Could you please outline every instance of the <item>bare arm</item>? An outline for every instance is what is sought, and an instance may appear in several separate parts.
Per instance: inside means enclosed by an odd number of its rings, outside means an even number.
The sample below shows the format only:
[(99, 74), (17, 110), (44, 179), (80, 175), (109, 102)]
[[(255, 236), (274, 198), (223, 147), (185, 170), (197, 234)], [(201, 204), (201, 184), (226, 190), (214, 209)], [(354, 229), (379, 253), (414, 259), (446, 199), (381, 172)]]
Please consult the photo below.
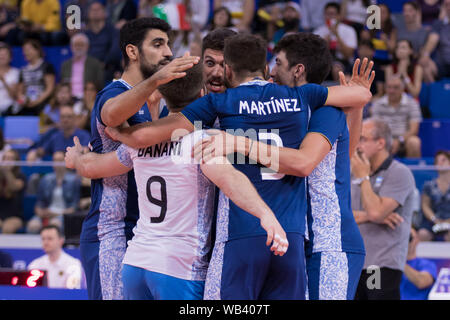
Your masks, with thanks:
[(347, 123), (349, 131), (349, 152), (350, 158), (356, 151), (356, 149), (359, 142), (362, 128), (363, 109), (356, 109), (354, 108), (347, 112)]
[(434, 280), (432, 276), (429, 272), (425, 271), (419, 271), (406, 264), (404, 269), (404, 273), (407, 278), (419, 289), (424, 289), (430, 287), (434, 282)]
[(417, 64), (415, 68), (414, 77), (414, 82), (408, 81), (405, 84), (405, 85), (409, 92), (412, 96), (417, 98), (419, 96), (421, 89), (422, 85), (423, 73), (423, 68), (419, 65)]
[(193, 131), (195, 126), (180, 113), (177, 113), (153, 122), (149, 122), (143, 123), (126, 128), (118, 129), (107, 127), (106, 132), (114, 140), (119, 141), (133, 148), (142, 148), (150, 145), (154, 145), (171, 139), (177, 136), (183, 136)]
[(433, 222), (437, 220), (435, 214), (431, 208), (431, 201), (430, 197), (425, 194), (422, 194), (421, 199), (421, 207), (424, 214), (424, 215), (428, 220)]
[(273, 240), (273, 245), (271, 249), (277, 255), (283, 255), (287, 250), (288, 244), (285, 232), (279, 223), (272, 211), (262, 199), (248, 178), (241, 172), (237, 170), (223, 157), (213, 158), (208, 164), (201, 164), (202, 172), (215, 184), (220, 188), (223, 193), (242, 209), (247, 212), (260, 219), (262, 227), (266, 230), (268, 235), (266, 244), (270, 245)]
[(186, 76), (184, 71), (190, 68), (199, 61), (198, 57), (192, 56), (186, 54), (182, 57), (175, 59), (149, 78), (141, 82), (132, 88), (117, 96), (106, 101), (101, 111), (101, 119), (108, 127), (115, 127), (120, 125), (140, 110), (140, 109), (147, 101), (153, 92), (161, 85), (169, 82), (174, 79)]
[(367, 216), (370, 221), (378, 223), (382, 223), (389, 214), (393, 213), (398, 206), (399, 206), (398, 202), (391, 198), (378, 196), (373, 190), (369, 180), (364, 180), (361, 185), (361, 197), (364, 209), (367, 213)]
[(271, 145), (242, 136), (235, 136), (220, 130), (208, 130), (210, 137), (199, 142), (194, 147), (193, 153), (196, 159), (207, 162), (214, 158), (236, 152), (240, 153), (261, 164), (277, 172), (301, 177), (308, 176), (317, 165), (325, 156), (330, 151), (331, 147), (327, 139), (319, 133), (313, 132), (308, 133), (302, 142), (301, 146), (297, 149), (282, 147)]
[(436, 48), (439, 42), (439, 38), (440, 40), (439, 34), (435, 33), (436, 32), (431, 32), (429, 35), (427, 40), (422, 50), (421, 56), (429, 58), (430, 56)]
[(121, 163), (118, 158), (115, 151), (103, 154), (91, 152), (83, 154), (83, 148), (79, 142), (78, 137), (74, 137), (74, 141), (75, 145), (72, 147), (68, 147), (65, 157), (66, 167), (72, 169), (76, 169), (79, 175), (87, 178), (94, 179), (104, 178), (123, 174), (131, 170), (131, 169)]
[(16, 192), (21, 190), (24, 186), (24, 181), (20, 179), (17, 179), (9, 168), (5, 167), (0, 167), (0, 173), (2, 174), (6, 181), (5, 187), (6, 191), (12, 192)]
[(404, 138), (406, 139), (411, 136), (416, 136), (418, 135), (420, 123), (416, 121), (411, 121), (409, 122), (408, 131), (405, 133)]

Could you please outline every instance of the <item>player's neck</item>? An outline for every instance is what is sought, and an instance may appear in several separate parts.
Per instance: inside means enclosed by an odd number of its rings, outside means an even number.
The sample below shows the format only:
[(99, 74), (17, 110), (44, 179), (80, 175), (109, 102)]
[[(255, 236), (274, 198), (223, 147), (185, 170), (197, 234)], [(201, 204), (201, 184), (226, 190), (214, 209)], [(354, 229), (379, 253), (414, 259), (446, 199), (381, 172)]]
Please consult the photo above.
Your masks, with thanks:
[(294, 86), (297, 87), (307, 84), (309, 83), (303, 78), (300, 79), (295, 81), (294, 82)]
[(258, 80), (265, 81), (264, 76), (261, 74), (255, 74), (247, 76), (240, 78), (242, 79), (237, 79), (237, 84), (236, 86), (240, 85), (240, 84), (252, 81)]
[(123, 73), (121, 78), (131, 86), (133, 87), (143, 80), (143, 77), (141, 72), (132, 66), (129, 66)]

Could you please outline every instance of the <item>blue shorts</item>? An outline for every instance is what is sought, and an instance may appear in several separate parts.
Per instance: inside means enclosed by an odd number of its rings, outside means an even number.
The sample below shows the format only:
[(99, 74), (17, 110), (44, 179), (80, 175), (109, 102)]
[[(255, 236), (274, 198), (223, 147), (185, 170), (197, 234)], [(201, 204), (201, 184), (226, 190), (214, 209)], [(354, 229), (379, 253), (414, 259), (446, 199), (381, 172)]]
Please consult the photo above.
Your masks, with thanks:
[(122, 262), (126, 249), (126, 241), (125, 236), (116, 236), (96, 242), (80, 242), (80, 252), (81, 260), (86, 276), (88, 296), (89, 300), (123, 300), (123, 287), (121, 275)]
[(310, 300), (353, 300), (355, 295), (365, 258), (365, 254), (357, 254), (345, 252), (318, 252), (306, 257), (306, 263), (308, 279), (308, 291)]
[(82, 265), (86, 276), (86, 280), (88, 296), (89, 300), (102, 300), (102, 295), (100, 282), (99, 261), (99, 252), (100, 242), (80, 242), (80, 256)]
[(304, 251), (304, 236), (291, 232), (287, 236), (289, 243), (289, 248), (284, 256), (275, 256), (266, 245), (267, 236), (259, 236), (233, 240), (215, 244), (208, 271), (205, 287), (204, 300), (305, 300), (306, 278)]
[(122, 276), (124, 287), (124, 295), (126, 300), (202, 300), (203, 296), (205, 282), (201, 281), (185, 280), (160, 273), (154, 272), (141, 268), (125, 264), (124, 263), (122, 270)]

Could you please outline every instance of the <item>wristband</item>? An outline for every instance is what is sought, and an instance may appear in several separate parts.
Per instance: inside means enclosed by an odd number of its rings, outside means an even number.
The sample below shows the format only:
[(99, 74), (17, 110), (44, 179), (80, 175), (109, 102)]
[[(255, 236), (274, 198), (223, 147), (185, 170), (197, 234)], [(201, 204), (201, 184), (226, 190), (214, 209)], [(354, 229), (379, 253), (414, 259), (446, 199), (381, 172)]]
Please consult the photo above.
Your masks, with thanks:
[(361, 185), (363, 181), (364, 182), (366, 180), (370, 180), (369, 176), (366, 176), (362, 178), (359, 178), (352, 180), (352, 184), (359, 185)]

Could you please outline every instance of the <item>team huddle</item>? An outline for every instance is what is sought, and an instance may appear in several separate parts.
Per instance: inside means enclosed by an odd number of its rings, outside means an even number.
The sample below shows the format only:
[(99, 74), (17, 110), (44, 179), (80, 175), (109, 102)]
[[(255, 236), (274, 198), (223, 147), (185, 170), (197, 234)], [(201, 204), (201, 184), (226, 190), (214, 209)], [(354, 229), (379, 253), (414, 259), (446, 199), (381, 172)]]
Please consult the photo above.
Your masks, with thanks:
[(228, 29), (218, 29), (205, 36), (202, 43), (202, 57), (186, 55), (173, 59), (169, 43), (170, 25), (158, 18), (141, 18), (126, 23), (120, 33), (120, 43), (125, 66), (122, 78), (111, 83), (98, 93), (91, 118), (91, 152), (85, 154), (78, 140), (74, 139), (75, 146), (67, 149), (66, 166), (75, 170), (81, 175), (92, 179), (92, 204), (83, 224), (80, 240), (80, 251), (90, 299), (154, 299), (158, 300), (205, 299), (270, 299), (353, 299), (364, 262), (364, 245), (350, 206), (350, 155), (354, 152), (359, 137), (363, 108), (371, 98), (370, 87), (374, 77), (373, 62), (356, 60), (350, 81), (341, 74), (341, 86), (321, 87), (331, 68), (331, 55), (325, 40), (310, 33), (289, 34), (282, 38), (275, 47), (276, 65), (269, 71), (266, 58), (267, 44), (260, 38), (250, 34), (238, 34)]

